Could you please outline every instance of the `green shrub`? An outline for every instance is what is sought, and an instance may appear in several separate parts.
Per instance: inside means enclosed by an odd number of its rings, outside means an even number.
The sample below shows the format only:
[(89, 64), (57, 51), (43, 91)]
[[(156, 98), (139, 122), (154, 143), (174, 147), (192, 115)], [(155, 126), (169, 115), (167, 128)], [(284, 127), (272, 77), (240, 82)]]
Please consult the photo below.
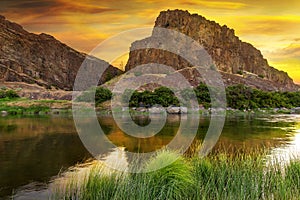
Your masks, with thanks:
[[(227, 86), (226, 90), (227, 106), (236, 109), (244, 110), (245, 109), (270, 108), (284, 108), (300, 107), (300, 92), (269, 92), (256, 89), (240, 84), (238, 85)], [(141, 104), (148, 106), (159, 104), (165, 107), (172, 105), (179, 106), (179, 101), (172, 90), (166, 87), (160, 87), (152, 91), (146, 91), (140, 92), (126, 89), (122, 97), (122, 103), (129, 102), (129, 107), (137, 107)], [(182, 103), (187, 104), (192, 97), (194, 92), (198, 100), (198, 103), (207, 108), (211, 107), (211, 103), (210, 92), (208, 88), (204, 83), (200, 83), (196, 88), (192, 89), (188, 88), (180, 92), (181, 96), (185, 102)], [(77, 98), (77, 101), (91, 102), (95, 98), (95, 102), (98, 104), (111, 99), (113, 94), (108, 89), (101, 87), (97, 87), (95, 93), (95, 97), (93, 95), (93, 89), (85, 92)], [(0, 98), (15, 98), (17, 94), (13, 91), (0, 90)], [(210, 89), (214, 91), (214, 88)]]
[[(93, 102), (95, 99), (95, 103), (98, 104), (102, 103), (103, 102), (111, 99), (112, 97), (112, 93), (109, 89), (101, 87), (97, 87), (96, 89), (92, 89), (83, 93), (83, 94), (78, 97), (77, 97), (76, 101), (83, 102)], [(95, 92), (95, 96), (94, 94)]]
[(7, 99), (19, 98), (19, 96), (14, 90), (10, 90), (2, 89), (0, 91), (0, 98), (9, 98)]
[(229, 107), (239, 109), (245, 109), (249, 108), (251, 98), (252, 90), (251, 88), (247, 87), (244, 85), (233, 85), (235, 86), (230, 86), (227, 88), (226, 89), (227, 103)]
[(241, 85), (236, 85), (230, 86), (226, 88), (227, 106), (233, 108), (242, 110), (245, 109), (268, 108), (280, 108), (284, 107), (287, 108), (296, 107), (300, 106), (300, 92), (269, 92), (256, 89), (240, 84)]
[(4, 90), (0, 90), (0, 98), (6, 98), (6, 92)]
[(155, 88), (153, 96), (157, 98), (157, 102), (156, 100), (155, 104), (159, 104), (165, 107), (172, 105), (174, 105), (178, 106), (179, 104), (179, 102), (172, 90), (166, 87), (161, 87), (156, 89)]
[(198, 103), (204, 106), (205, 108), (209, 108), (211, 106), (211, 102), (210, 93), (208, 88), (204, 83), (200, 83), (199, 86), (197, 86), (194, 90), (196, 94), (198, 101)]
[[(159, 104), (160, 105), (166, 107), (172, 105), (179, 105), (179, 102), (172, 90), (166, 87), (159, 87), (152, 92), (150, 91), (144, 91), (142, 92), (134, 91), (127, 89), (122, 96), (122, 101), (123, 103), (128, 102), (129, 97), (130, 99), (129, 104), (130, 107), (137, 107), (141, 104), (143, 104), (147, 106), (151, 106)], [(129, 96), (132, 92), (132, 96), (130, 97)]]
[(10, 90), (6, 91), (6, 97), (11, 99), (14, 98), (19, 98), (19, 95), (13, 90)]

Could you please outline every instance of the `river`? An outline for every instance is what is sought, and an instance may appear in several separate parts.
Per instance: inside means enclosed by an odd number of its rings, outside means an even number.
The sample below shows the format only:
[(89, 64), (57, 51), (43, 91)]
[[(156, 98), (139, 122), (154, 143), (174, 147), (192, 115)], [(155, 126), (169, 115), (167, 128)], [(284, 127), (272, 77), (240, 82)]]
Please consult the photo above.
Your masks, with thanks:
[[(21, 116), (7, 116), (5, 117), (0, 117), (0, 199), (4, 199), (14, 195), (16, 199), (32, 199), (47, 189), (48, 185), (56, 179), (60, 173), (67, 171), (71, 167), (79, 163), (85, 163), (92, 158), (91, 154), (86, 149), (81, 141), (71, 116), (31, 116), (27, 117)], [(253, 116), (247, 114), (239, 116), (230, 116), (226, 118), (225, 124), (221, 135), (212, 152), (226, 151), (234, 154), (237, 151), (249, 152), (254, 149), (266, 149), (270, 151), (270, 157), (273, 159), (279, 155), (288, 161), (291, 155), (298, 157), (300, 156), (300, 115), (283, 115)], [(124, 133), (117, 125), (112, 116), (99, 116), (98, 120), (105, 134), (106, 138), (119, 147), (124, 147), (125, 151), (136, 152), (150, 152), (161, 148), (169, 143), (177, 133), (180, 123), (180, 116), (172, 115), (167, 118), (165, 125), (159, 133), (152, 137), (146, 138), (136, 138)], [(209, 116), (202, 116), (199, 121), (199, 126), (195, 141), (202, 141), (208, 128), (210, 121)], [(146, 116), (138, 116), (134, 118), (136, 123), (143, 126), (148, 123), (150, 119)]]

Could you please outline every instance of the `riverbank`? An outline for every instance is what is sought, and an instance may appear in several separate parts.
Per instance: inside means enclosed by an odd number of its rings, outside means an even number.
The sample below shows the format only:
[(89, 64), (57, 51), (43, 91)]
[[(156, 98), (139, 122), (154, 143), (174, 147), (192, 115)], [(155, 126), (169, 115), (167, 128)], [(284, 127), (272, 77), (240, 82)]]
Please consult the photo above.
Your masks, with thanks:
[[(138, 91), (126, 90), (121, 94), (114, 94), (119, 102), (118, 107), (113, 110), (116, 113), (121, 113), (128, 110), (132, 113), (143, 114), (159, 114), (163, 113), (174, 114), (199, 113), (204, 115), (208, 115), (212, 113), (223, 113), (236, 115), (245, 114), (300, 114), (300, 92), (285, 92), (265, 91), (254, 89), (244, 85), (234, 85), (226, 88), (226, 94), (227, 106), (226, 110), (219, 109), (211, 110), (211, 102), (209, 89), (202, 83), (193, 89), (186, 89), (182, 91), (177, 91), (177, 95), (182, 96), (183, 100), (179, 105), (177, 97), (170, 88), (162, 87), (157, 88), (152, 91)], [(96, 110), (98, 115), (107, 114), (112, 114), (110, 102), (113, 96), (112, 92), (107, 87), (101, 87), (93, 88), (77, 95), (75, 103), (71, 101), (72, 95), (72, 91), (62, 91), (53, 89), (47, 89), (36, 86), (28, 85), (17, 85), (4, 86), (0, 91), (0, 111), (2, 115), (31, 114), (48, 114), (71, 113), (73, 103), (85, 106), (87, 110)], [(197, 97), (199, 109), (190, 110), (185, 107), (191, 104), (189, 99)], [(126, 105), (129, 103), (130, 108), (121, 106)], [(154, 106), (160, 104), (163, 108)], [(93, 104), (96, 103), (96, 109)], [(184, 107), (179, 107), (181, 104)]]
[(63, 100), (31, 100), (24, 98), (18, 98), (14, 99), (0, 99), (0, 112), (1, 116), (14, 115), (46, 115), (55, 114), (66, 113), (71, 111), (72, 105), (71, 101)]
[[(25, 98), (5, 99), (0, 99), (0, 116), (15, 115), (48, 115), (71, 114), (72, 112), (72, 101), (64, 100), (32, 100)], [(161, 113), (176, 114), (199, 113), (202, 115), (209, 115), (212, 113), (212, 109), (206, 109), (202, 107), (196, 110), (190, 111), (185, 107), (170, 106), (165, 108), (159, 107), (145, 108), (147, 107), (119, 107), (112, 110), (116, 113), (123, 113), (128, 111), (133, 114), (140, 114), (144, 115), (153, 114), (163, 114)], [(300, 114), (300, 108), (263, 108), (242, 110), (227, 108), (226, 111), (224, 109), (220, 109), (214, 110), (218, 113), (222, 113), (226, 112), (227, 115), (243, 115), (247, 114), (254, 115), (282, 114)], [(102, 115), (113, 114), (110, 106), (110, 101), (106, 101), (96, 106), (96, 111), (97, 115)], [(77, 104), (83, 105), (88, 109), (94, 109), (94, 106), (90, 103), (74, 102)]]
[(254, 152), (250, 155), (239, 152), (235, 155), (223, 153), (218, 153), (204, 158), (200, 158), (196, 155), (190, 158), (179, 156), (177, 153), (169, 151), (160, 151), (157, 155), (148, 161), (145, 165), (145, 169), (154, 169), (158, 168), (170, 159), (177, 160), (170, 165), (164, 168), (147, 173), (140, 173), (134, 174), (126, 172), (113, 171), (105, 166), (105, 162), (98, 162), (92, 166), (88, 172), (84, 176), (80, 174), (80, 181), (73, 176), (68, 182), (65, 182), (64, 189), (60, 186), (56, 191), (52, 198), (55, 199), (163, 199), (300, 199), (300, 161), (296, 160), (283, 167), (278, 159), (272, 166), (266, 165), (266, 154), (263, 152)]

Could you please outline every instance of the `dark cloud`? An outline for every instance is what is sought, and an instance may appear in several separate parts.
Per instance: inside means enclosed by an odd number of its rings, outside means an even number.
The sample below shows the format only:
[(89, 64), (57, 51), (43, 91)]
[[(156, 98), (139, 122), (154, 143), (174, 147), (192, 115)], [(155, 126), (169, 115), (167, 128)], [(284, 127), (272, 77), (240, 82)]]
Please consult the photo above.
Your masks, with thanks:
[(28, 9), (40, 8), (49, 7), (47, 8), (52, 7), (59, 6), (59, 3), (54, 1), (24, 1), (26, 2), (16, 3), (16, 4), (11, 6), (11, 8), (17, 8), (26, 9), (30, 8)]
[(51, 0), (27, 0), (23, 1), (19, 0), (1, 0), (0, 5), (0, 12), (20, 14), (20, 16), (23, 14), (27, 14), (50, 15), (50, 16), (59, 14), (65, 12), (86, 13), (93, 14), (111, 11), (115, 11), (116, 10), (106, 7), (102, 7), (96, 4), (82, 3), (79, 1), (73, 1)]
[(39, 1), (35, 0), (27, 0), (23, 1), (13, 0), (2, 0), (0, 3), (1, 7), (0, 8), (1, 11), (13, 11), (20, 10), (18, 11), (27, 10), (31, 10), (43, 8), (49, 8), (53, 7), (60, 6), (60, 3), (56, 1), (44, 0)]

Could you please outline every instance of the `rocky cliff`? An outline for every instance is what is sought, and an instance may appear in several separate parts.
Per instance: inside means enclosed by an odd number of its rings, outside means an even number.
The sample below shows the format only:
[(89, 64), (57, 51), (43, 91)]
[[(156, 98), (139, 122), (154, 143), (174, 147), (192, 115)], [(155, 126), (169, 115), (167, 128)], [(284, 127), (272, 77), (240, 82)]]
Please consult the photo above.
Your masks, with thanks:
[[(288, 75), (287, 73), (278, 70), (270, 66), (259, 50), (248, 43), (243, 42), (235, 35), (234, 30), (225, 26), (221, 26), (216, 22), (207, 20), (203, 17), (196, 14), (191, 14), (187, 11), (177, 10), (169, 11), (162, 11), (156, 20), (155, 27), (161, 27), (178, 31), (190, 37), (202, 45), (212, 58), (218, 70), (220, 71), (226, 85), (243, 83), (259, 89), (268, 90), (295, 91), (299, 88)], [(191, 64), (177, 55), (157, 49), (133, 50), (142, 43), (148, 43), (152, 41), (153, 33), (151, 37), (133, 43), (131, 49), (128, 62), (125, 68), (127, 71), (139, 65), (149, 63), (157, 63), (171, 66), (175, 69), (180, 71), (193, 85), (198, 84), (201, 79), (193, 72)]]
[[(0, 82), (17, 82), (34, 83), (49, 88), (53, 87), (65, 90), (72, 90), (74, 81), (79, 68), (87, 56), (90, 65), (102, 67), (109, 65), (105, 61), (92, 57), (86, 55), (75, 50), (62, 43), (51, 36), (43, 33), (39, 35), (27, 32), (19, 25), (6, 20), (4, 16), (0, 16)], [(112, 66), (109, 66), (104, 73), (100, 80), (99, 84), (103, 83), (107, 80), (122, 73), (120, 70)]]

